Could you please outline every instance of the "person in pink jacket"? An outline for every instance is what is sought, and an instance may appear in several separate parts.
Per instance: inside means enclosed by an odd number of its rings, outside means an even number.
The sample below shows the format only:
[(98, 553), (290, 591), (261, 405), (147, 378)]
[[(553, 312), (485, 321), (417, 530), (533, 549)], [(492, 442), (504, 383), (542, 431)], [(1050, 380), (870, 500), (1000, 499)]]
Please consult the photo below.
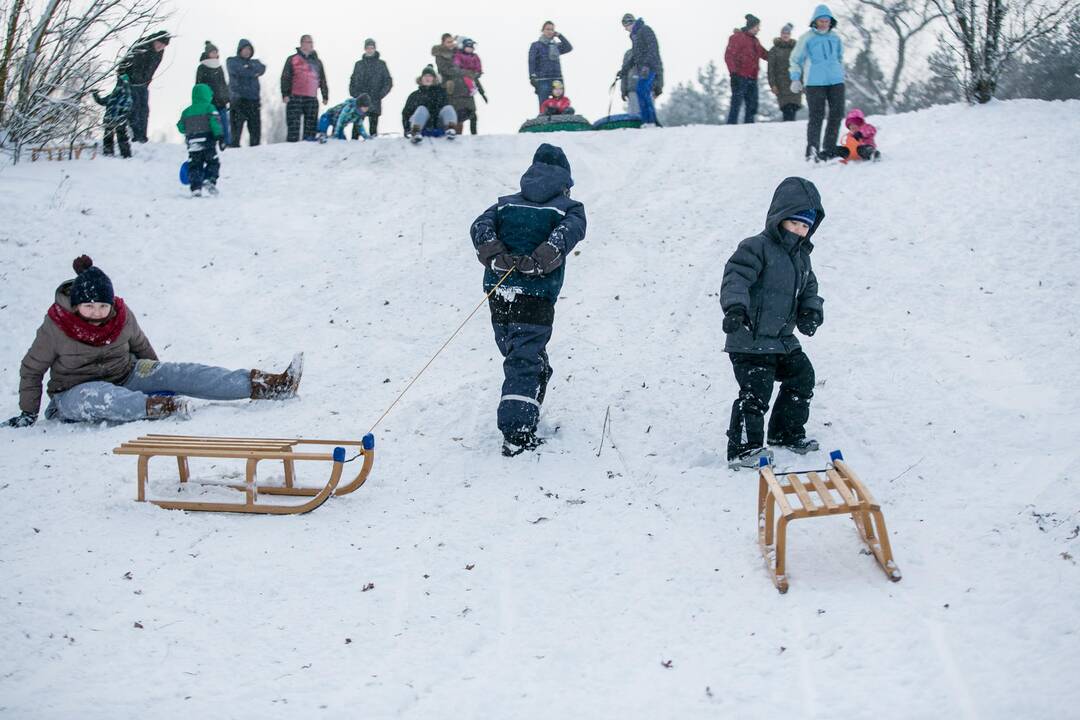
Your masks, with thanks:
[(880, 159), (881, 154), (876, 145), (876, 137), (877, 131), (875, 126), (867, 122), (864, 113), (858, 108), (850, 110), (845, 119), (845, 126), (848, 131), (843, 140), (841, 145), (835, 149), (834, 154), (845, 162), (863, 160), (876, 160)]

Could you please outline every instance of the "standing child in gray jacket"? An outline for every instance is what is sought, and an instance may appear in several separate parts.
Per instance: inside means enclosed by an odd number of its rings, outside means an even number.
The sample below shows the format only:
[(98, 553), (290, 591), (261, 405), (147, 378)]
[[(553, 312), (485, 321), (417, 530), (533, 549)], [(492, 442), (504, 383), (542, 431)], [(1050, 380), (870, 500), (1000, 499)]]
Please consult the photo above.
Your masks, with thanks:
[(814, 246), (811, 239), (825, 217), (818, 189), (806, 178), (788, 177), (776, 188), (763, 232), (742, 241), (725, 266), (721, 291), (721, 304), (724, 312), (723, 329), (727, 336), (724, 351), (729, 353), (740, 392), (733, 404), (729, 428), (727, 457), (731, 468), (757, 468), (762, 457), (772, 458), (772, 451), (765, 446), (764, 416), (768, 409), (775, 381), (781, 382), (780, 391), (768, 425), (768, 444), (787, 448), (801, 455), (818, 449), (818, 442), (806, 437), (805, 426), (815, 383), (814, 368), (793, 333), (796, 328), (805, 336), (813, 336), (823, 321), (823, 300), (818, 294), (818, 284), (809, 259)]

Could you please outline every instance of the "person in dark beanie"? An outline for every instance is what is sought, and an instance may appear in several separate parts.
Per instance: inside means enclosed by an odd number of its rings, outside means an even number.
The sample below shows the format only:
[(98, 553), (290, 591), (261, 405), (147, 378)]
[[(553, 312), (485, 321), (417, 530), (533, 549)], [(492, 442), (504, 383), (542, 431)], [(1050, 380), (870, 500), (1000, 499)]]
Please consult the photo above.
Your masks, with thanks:
[(556, 31), (554, 22), (549, 20), (544, 22), (540, 38), (531, 44), (528, 54), (529, 79), (541, 105), (550, 97), (552, 83), (556, 81), (563, 82), (563, 75), (561, 65), (561, 56), (570, 53), (574, 46), (560, 33)]
[(238, 44), (236, 55), (227, 59), (226, 64), (229, 76), (230, 98), (230, 147), (239, 147), (243, 127), (247, 125), (250, 147), (259, 146), (261, 139), (261, 90), (259, 78), (265, 73), (266, 67), (262, 62), (254, 58), (254, 49), (252, 43), (245, 39), (241, 39)]
[(119, 73), (127, 75), (131, 83), (132, 103), (130, 121), (134, 141), (140, 143), (148, 142), (147, 131), (149, 115), (149, 93), (148, 88), (162, 59), (164, 51), (168, 45), (171, 37), (168, 32), (162, 30), (151, 34), (137, 41), (120, 63), (118, 69)]
[(780, 392), (768, 424), (768, 444), (803, 454), (819, 449), (816, 441), (806, 437), (805, 427), (815, 384), (814, 368), (793, 333), (796, 328), (805, 336), (813, 336), (823, 321), (823, 300), (818, 293), (818, 283), (809, 259), (814, 246), (811, 240), (826, 216), (815, 184), (803, 178), (790, 177), (781, 182), (773, 196), (763, 232), (742, 241), (725, 265), (720, 296), (726, 340), (724, 351), (729, 355), (740, 391), (733, 404), (728, 432), (727, 457), (731, 468), (757, 468), (762, 457), (772, 458), (772, 450), (766, 447), (764, 417), (768, 409), (775, 381), (780, 381)]
[[(367, 94), (371, 104), (367, 112), (368, 124), (368, 134), (372, 137), (377, 136), (379, 119), (382, 112), (382, 101), (389, 93), (394, 85), (386, 62), (381, 59), (374, 38), (365, 39), (363, 56), (355, 63), (348, 91), (353, 98)], [(352, 136), (354, 140), (358, 139), (362, 125), (358, 123), (353, 125)]]
[(131, 158), (131, 149), (127, 131), (132, 105), (132, 98), (129, 79), (125, 74), (118, 74), (116, 86), (111, 93), (103, 98), (96, 90), (91, 93), (96, 103), (105, 106), (103, 122), (103, 132), (102, 151), (105, 156), (113, 156), (115, 152), (114, 147), (114, 137), (119, 146), (121, 158)]
[(47, 390), (50, 400), (44, 415), (67, 422), (125, 422), (188, 414), (191, 405), (179, 395), (213, 400), (256, 399), (282, 400), (295, 397), (302, 373), (302, 355), (297, 355), (285, 373), (273, 374), (258, 370), (233, 370), (194, 364), (162, 362), (123, 299), (115, 295), (111, 279), (84, 254), (73, 262), (76, 277), (61, 284), (55, 292), (54, 301), (21, 364), (19, 403), (21, 414), (7, 421), (8, 426), (21, 428), (33, 425), (37, 421), (42, 399), (42, 384), (46, 371), (50, 374)]
[(498, 286), (489, 303), (496, 344), (504, 359), (504, 380), (497, 415), (498, 428), (503, 434), (503, 455), (512, 456), (535, 448), (543, 441), (536, 435), (539, 416), (553, 372), (546, 349), (552, 333), (555, 305), (564, 281), (566, 259), (585, 236), (587, 224), (584, 205), (569, 196), (574, 183), (569, 162), (560, 148), (544, 143), (537, 148), (531, 165), (520, 180), (520, 193), (502, 197), (475, 220), (469, 231), (478, 260), (485, 267), (483, 287), (489, 293)]
[(757, 38), (761, 26), (758, 18), (752, 14), (746, 14), (744, 27), (735, 30), (729, 40), (725, 54), (725, 61), (730, 74), (731, 90), (731, 100), (727, 123), (736, 125), (741, 107), (745, 104), (745, 123), (753, 123), (757, 112), (759, 98), (758, 77), (760, 60), (768, 60), (769, 55)]
[(206, 41), (204, 47), (196, 73), (195, 82), (208, 85), (213, 92), (212, 103), (219, 113), (219, 118), (224, 134), (226, 144), (231, 145), (230, 133), (229, 108), (230, 92), (222, 65), (218, 48), (209, 41)]
[(793, 26), (790, 22), (782, 27), (780, 36), (774, 39), (773, 46), (769, 51), (768, 56), (767, 74), (770, 88), (776, 99), (784, 121), (795, 121), (797, 113), (802, 104), (802, 94), (794, 91), (791, 87), (792, 82), (789, 74), (790, 56), (797, 42), (792, 37)]
[(439, 129), (443, 130), (448, 137), (453, 138), (456, 134), (457, 115), (445, 89), (438, 84), (438, 76), (433, 66), (427, 65), (417, 79), (417, 89), (409, 95), (402, 112), (403, 133), (415, 143), (421, 143), (425, 129), (429, 131)]
[(314, 50), (313, 40), (310, 35), (303, 35), (300, 40), (300, 46), (296, 48), (296, 52), (287, 59), (281, 75), (281, 93), (286, 106), (287, 142), (298, 142), (301, 138), (312, 141), (316, 139), (318, 111), (318, 96), (321, 92), (323, 104), (327, 104), (329, 96), (325, 70), (321, 61)]
[(622, 26), (630, 35), (632, 43), (630, 57), (626, 57), (616, 78), (622, 78), (634, 73), (639, 77), (633, 91), (637, 94), (642, 124), (659, 125), (655, 110), (654, 99), (662, 94), (663, 82), (663, 65), (655, 32), (640, 18), (636, 18), (627, 12), (622, 19)]

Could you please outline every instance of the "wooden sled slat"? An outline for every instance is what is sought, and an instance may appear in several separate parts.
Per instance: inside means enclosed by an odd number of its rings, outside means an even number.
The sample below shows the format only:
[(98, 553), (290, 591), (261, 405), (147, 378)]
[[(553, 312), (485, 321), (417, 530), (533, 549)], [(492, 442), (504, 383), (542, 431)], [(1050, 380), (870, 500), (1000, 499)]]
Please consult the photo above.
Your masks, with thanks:
[[(188, 436), (148, 435), (120, 445), (113, 450), (114, 454), (138, 456), (137, 501), (153, 503), (161, 508), (193, 511), (283, 515), (307, 513), (319, 507), (332, 496), (349, 494), (362, 486), (370, 474), (374, 460), (374, 437), (369, 434), (360, 441), (340, 441), (294, 438), (223, 438)], [(241, 502), (219, 502), (172, 500), (146, 500), (150, 458), (159, 457), (175, 457), (181, 485), (191, 482), (190, 459), (229, 459), (245, 461), (245, 482), (241, 484), (217, 483), (213, 485), (245, 492)], [(296, 461), (309, 462), (330, 462), (332, 466), (329, 480), (321, 487), (298, 487), (295, 482), (295, 465)], [(282, 462), (285, 476), (284, 485), (259, 484), (257, 480), (258, 464), (265, 460)], [(361, 468), (354, 479), (342, 486), (341, 481), (347, 452), (342, 445), (352, 445), (358, 450), (355, 459), (362, 458)], [(295, 505), (259, 503), (259, 495), (307, 498), (305, 502)], [(332, 453), (297, 452), (296, 447), (303, 445), (335, 445)]]

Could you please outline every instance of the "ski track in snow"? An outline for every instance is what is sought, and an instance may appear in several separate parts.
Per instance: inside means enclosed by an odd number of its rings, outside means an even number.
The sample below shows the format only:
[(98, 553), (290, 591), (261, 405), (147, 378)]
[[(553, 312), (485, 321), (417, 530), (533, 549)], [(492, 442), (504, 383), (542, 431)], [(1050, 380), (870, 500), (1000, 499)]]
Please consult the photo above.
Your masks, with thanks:
[[(1069, 158), (1045, 147), (1080, 147), (1079, 104), (1021, 101), (878, 118), (884, 163), (846, 167), (802, 164), (804, 124), (480, 137), (413, 147), (399, 137), (347, 144), (276, 146), (224, 152), (220, 198), (191, 200), (176, 180), (182, 147), (141, 145), (132, 161), (43, 162), (0, 170), (0, 386), (8, 413), (17, 413), (18, 365), (73, 258), (85, 251), (107, 272), (164, 359), (279, 370), (298, 349), (308, 353), (300, 400), (281, 404), (198, 402), (192, 421), (92, 427), (43, 422), (25, 431), (0, 430), (0, 500), (8, 512), (0, 531), (0, 716), (24, 718), (321, 717), (836, 717), (870, 710), (883, 718), (1065, 716), (1080, 703), (1078, 485), (1080, 264), (1073, 225), (1080, 214), (1080, 186)], [(267, 436), (361, 436), (480, 299), (481, 275), (466, 234), (471, 221), (499, 195), (512, 192), (539, 141), (564, 146), (589, 217), (589, 235), (570, 260), (550, 351), (555, 373), (541, 425), (551, 439), (533, 456), (502, 459), (494, 420), (502, 370), (484, 307), (379, 428), (376, 467), (364, 489), (299, 518), (182, 514), (135, 503), (135, 460), (109, 453), (121, 441), (149, 432)], [(825, 303), (825, 325), (805, 345), (819, 377), (809, 429), (823, 444), (816, 458), (777, 452), (778, 467), (822, 467), (837, 446), (882, 503), (903, 582), (889, 584), (845, 519), (794, 524), (789, 535), (789, 594), (776, 594), (756, 547), (756, 476), (726, 470), (724, 430), (736, 388), (723, 346), (718, 297), (723, 264), (740, 239), (760, 231), (773, 188), (786, 176), (803, 174), (819, 185), (827, 213), (813, 257)], [(152, 488), (159, 496), (175, 492), (174, 464), (151, 463)], [(241, 467), (206, 462), (192, 471), (220, 480)], [(608, 406), (611, 424), (600, 458), (596, 455)]]

